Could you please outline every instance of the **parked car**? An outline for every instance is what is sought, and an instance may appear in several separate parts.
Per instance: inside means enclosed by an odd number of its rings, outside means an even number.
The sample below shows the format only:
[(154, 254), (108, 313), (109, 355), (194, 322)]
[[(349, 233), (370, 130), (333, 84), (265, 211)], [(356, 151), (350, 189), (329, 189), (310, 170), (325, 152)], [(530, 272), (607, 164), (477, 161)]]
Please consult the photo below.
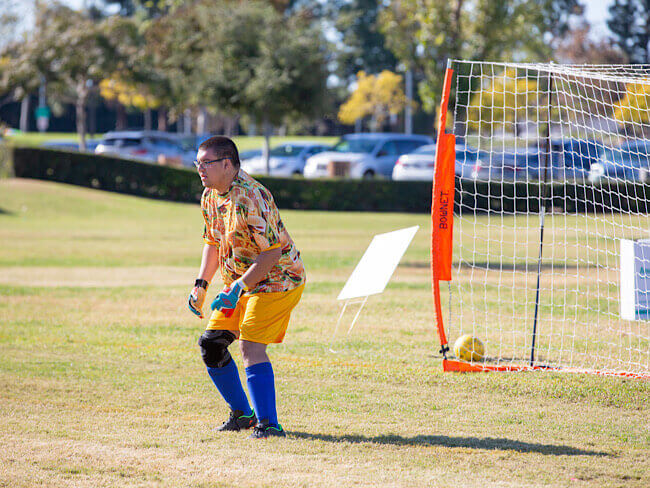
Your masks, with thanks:
[(240, 163), (243, 163), (251, 159), (259, 157), (262, 155), (262, 149), (251, 149), (253, 150), (248, 150), (239, 152), (239, 155)]
[(467, 179), (476, 179), (476, 176), (478, 168), (477, 163), (480, 157), (484, 157), (484, 152), (472, 147), (461, 144), (456, 144), (455, 149), (455, 173), (457, 177)]
[[(550, 179), (558, 181), (575, 180), (584, 180), (588, 177), (591, 165), (598, 161), (604, 150), (603, 144), (594, 140), (574, 138), (551, 140), (550, 173), (546, 176)], [(530, 149), (538, 152), (536, 160), (532, 164), (538, 168), (532, 168), (531, 176), (538, 179), (544, 179), (544, 166), (546, 162), (545, 155), (546, 147), (544, 141), (539, 141), (538, 143), (531, 145)]]
[(588, 177), (589, 181), (594, 182), (612, 180), (639, 181), (644, 182), (648, 181), (648, 174), (650, 170), (650, 162), (649, 158), (650, 150), (650, 140), (639, 139), (626, 142), (618, 146), (604, 149), (599, 160), (591, 165)]
[(418, 147), (415, 151), (400, 156), (395, 164), (392, 175), (392, 179), (398, 181), (411, 181), (415, 180), (422, 181), (432, 181), (434, 172), (435, 154), (436, 147), (433, 143)]
[(118, 131), (106, 133), (95, 149), (95, 153), (119, 156), (153, 162), (157, 162), (160, 157), (180, 159), (182, 166), (193, 167), (193, 161), (197, 155), (192, 138), (170, 133), (155, 131), (132, 130), (130, 131)]
[[(435, 145), (425, 145), (408, 154), (400, 156), (393, 171), (393, 180), (411, 180), (432, 181), (435, 167)], [(466, 179), (487, 179), (488, 173), (480, 166), (487, 161), (488, 154), (475, 148), (461, 144), (456, 144), (455, 149), (455, 173), (456, 177)]]
[[(322, 152), (330, 148), (330, 146), (316, 142), (301, 141), (282, 144), (270, 150), (269, 157), (270, 174), (274, 176), (283, 176), (302, 175), (307, 158), (314, 155)], [(266, 174), (266, 162), (261, 153), (259, 156), (248, 159), (242, 162), (242, 167), (248, 174)]]
[(304, 169), (304, 177), (311, 178), (331, 176), (332, 167), (345, 167), (344, 173), (353, 178), (369, 178), (380, 175), (390, 178), (397, 159), (400, 155), (412, 152), (417, 148), (424, 145), (433, 143), (432, 139), (427, 136), (387, 133), (359, 133), (344, 135), (332, 149), (313, 156), (308, 159)]
[(536, 150), (525, 150), (521, 151), (481, 151), (477, 153), (475, 162), (469, 176), (472, 180), (491, 181), (527, 181), (530, 177), (530, 172), (528, 165), (533, 165), (537, 154)]

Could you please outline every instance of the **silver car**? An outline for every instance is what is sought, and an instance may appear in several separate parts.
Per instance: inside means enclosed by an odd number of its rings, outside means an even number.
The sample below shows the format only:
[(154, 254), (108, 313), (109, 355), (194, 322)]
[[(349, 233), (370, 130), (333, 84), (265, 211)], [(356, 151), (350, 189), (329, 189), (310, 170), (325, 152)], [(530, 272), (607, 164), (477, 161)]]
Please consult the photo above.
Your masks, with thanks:
[[(270, 176), (287, 176), (302, 175), (307, 158), (324, 151), (331, 147), (319, 142), (300, 141), (282, 144), (272, 149), (269, 153)], [(256, 157), (250, 158), (242, 161), (242, 169), (250, 174), (266, 174), (267, 171), (265, 158), (261, 155)]]
[(353, 178), (371, 178), (377, 175), (381, 175), (388, 178), (392, 177), (393, 169), (400, 155), (412, 152), (419, 147), (428, 144), (432, 144), (433, 140), (427, 136), (390, 133), (359, 133), (345, 135), (332, 149), (313, 156), (307, 160), (304, 171), (304, 177), (311, 178), (334, 176), (349, 176)]
[(181, 135), (157, 131), (144, 131), (135, 130), (131, 131), (116, 131), (106, 133), (95, 149), (96, 154), (112, 155), (151, 162), (158, 162), (161, 157), (179, 161), (183, 166), (192, 167), (196, 154), (196, 150), (193, 139), (189, 137), (185, 138)]

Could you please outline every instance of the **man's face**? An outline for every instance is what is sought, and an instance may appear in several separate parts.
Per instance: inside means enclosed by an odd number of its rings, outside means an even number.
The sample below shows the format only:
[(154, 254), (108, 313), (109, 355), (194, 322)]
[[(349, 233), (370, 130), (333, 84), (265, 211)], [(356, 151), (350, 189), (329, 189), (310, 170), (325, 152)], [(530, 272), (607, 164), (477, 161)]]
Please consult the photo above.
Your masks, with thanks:
[(198, 167), (198, 172), (204, 187), (209, 188), (214, 188), (222, 192), (226, 192), (230, 183), (231, 173), (230, 169), (232, 165), (229, 158), (225, 158), (209, 150), (199, 149), (197, 153), (197, 162), (201, 163)]

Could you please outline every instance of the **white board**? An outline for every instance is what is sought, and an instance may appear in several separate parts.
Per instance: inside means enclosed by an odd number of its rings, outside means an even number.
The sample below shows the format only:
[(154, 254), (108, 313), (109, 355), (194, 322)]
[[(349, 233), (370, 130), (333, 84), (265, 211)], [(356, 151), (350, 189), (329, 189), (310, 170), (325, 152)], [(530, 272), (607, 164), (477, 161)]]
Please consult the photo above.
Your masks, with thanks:
[(377, 294), (383, 292), (399, 262), (410, 244), (420, 226), (415, 226), (395, 231), (376, 235), (347, 281), (337, 298), (339, 300), (345, 300)]
[(627, 320), (650, 320), (650, 240), (639, 240), (635, 241), (622, 239), (620, 245), (621, 260), (620, 265), (620, 310), (621, 318)]

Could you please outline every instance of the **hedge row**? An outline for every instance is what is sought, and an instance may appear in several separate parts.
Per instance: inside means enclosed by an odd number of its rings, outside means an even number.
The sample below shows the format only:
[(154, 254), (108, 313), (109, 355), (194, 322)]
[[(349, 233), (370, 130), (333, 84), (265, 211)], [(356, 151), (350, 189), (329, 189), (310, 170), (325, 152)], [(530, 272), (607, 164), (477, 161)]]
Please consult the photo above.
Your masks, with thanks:
[[(103, 156), (34, 148), (14, 148), (13, 153), (14, 174), (18, 177), (41, 179), (154, 198), (185, 202), (199, 202), (203, 187), (195, 171), (169, 167)], [(358, 211), (431, 212), (431, 182), (395, 182), (387, 180), (313, 180), (298, 178), (256, 177), (259, 181), (271, 191), (280, 208), (319, 210)], [(554, 183), (547, 190), (548, 200), (543, 201), (553, 210), (570, 212), (650, 212), (650, 185), (638, 183), (626, 183), (595, 185), (568, 183)], [(489, 183), (456, 180), (455, 212), (540, 212), (542, 187), (538, 182), (524, 183)]]
[(507, 183), (462, 181), (456, 180), (455, 213), (493, 212), (516, 213), (538, 213), (544, 205), (548, 211), (572, 213), (650, 213), (650, 185), (641, 183), (627, 182), (615, 182), (596, 184), (569, 182), (557, 182), (550, 184), (546, 190), (540, 182), (520, 183)]
[(0, 140), (0, 178), (4, 178), (9, 177), (13, 175), (13, 165), (11, 160), (12, 152), (10, 148), (4, 141)]
[[(13, 156), (15, 177), (35, 178), (154, 198), (186, 202), (199, 202), (203, 188), (196, 172), (188, 169), (175, 168), (104, 156), (35, 148), (15, 148)], [(310, 180), (298, 178), (255, 177), (271, 191), (279, 208), (322, 210), (363, 211), (431, 212), (431, 182), (393, 182), (389, 180)]]

